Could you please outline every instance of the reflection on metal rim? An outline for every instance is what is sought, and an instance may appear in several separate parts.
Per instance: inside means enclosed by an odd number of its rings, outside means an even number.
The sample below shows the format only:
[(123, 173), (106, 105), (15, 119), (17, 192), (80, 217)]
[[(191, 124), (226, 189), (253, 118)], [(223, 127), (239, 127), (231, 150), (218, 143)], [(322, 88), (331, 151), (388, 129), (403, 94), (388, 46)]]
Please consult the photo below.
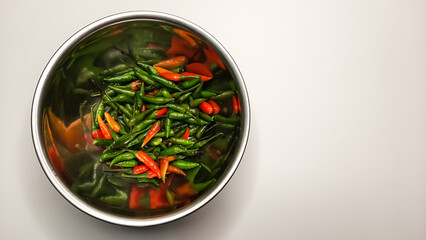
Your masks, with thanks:
[[(248, 141), (250, 122), (250, 111), (249, 100), (245, 84), (241, 74), (237, 66), (230, 55), (225, 49), (214, 37), (198, 26), (182, 18), (160, 12), (138, 11), (136, 12), (128, 12), (116, 14), (99, 20), (83, 28), (66, 41), (57, 51), (46, 66), (40, 78), (37, 86), (35, 92), (32, 105), (31, 124), (32, 136), (35, 149), (40, 163), (46, 175), (50, 181), (55, 187), (69, 202), (82, 211), (94, 217), (104, 221), (120, 225), (141, 227), (161, 224), (176, 220), (185, 216), (197, 210), (207, 203), (219, 193), (230, 179), (236, 170), (241, 160)], [(189, 205), (173, 212), (165, 215), (147, 218), (127, 218), (102, 211), (91, 206), (76, 196), (58, 177), (49, 162), (48, 157), (43, 149), (41, 120), (42, 110), (40, 104), (41, 99), (44, 94), (46, 84), (52, 73), (64, 54), (79, 42), (91, 34), (105, 27), (122, 22), (135, 20), (151, 20), (169, 23), (191, 30), (201, 36), (205, 41), (216, 49), (221, 58), (225, 60), (228, 64), (227, 66), (235, 81), (239, 90), (242, 107), (242, 121), (240, 139), (235, 151), (235, 159), (229, 163), (227, 168), (215, 186), (202, 195)]]

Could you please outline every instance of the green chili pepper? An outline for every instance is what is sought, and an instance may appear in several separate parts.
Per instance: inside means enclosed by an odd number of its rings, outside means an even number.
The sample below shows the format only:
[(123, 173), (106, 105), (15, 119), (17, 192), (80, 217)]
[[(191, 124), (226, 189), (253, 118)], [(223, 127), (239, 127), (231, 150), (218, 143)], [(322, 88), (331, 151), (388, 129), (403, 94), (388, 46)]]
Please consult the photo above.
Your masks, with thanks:
[(133, 107), (133, 111), (132, 115), (135, 116), (133, 115), (139, 114), (141, 109), (140, 110), (137, 106), (137, 99), (138, 93), (136, 93), (134, 97)]
[(113, 169), (115, 168), (107, 168), (102, 170), (105, 172), (109, 172), (114, 173), (120, 172), (125, 173), (131, 173), (132, 171), (132, 169), (130, 168), (122, 168), (124, 169), (119, 168)]
[(158, 187), (159, 185), (158, 181), (156, 179), (144, 178), (139, 178), (136, 180), (140, 183), (150, 183)]
[(150, 127), (146, 129), (141, 134), (136, 137), (125, 146), (128, 148), (129, 148), (136, 145), (141, 144), (145, 138), (149, 129), (152, 126), (148, 126)]
[(111, 68), (107, 69), (100, 73), (100, 75), (108, 76), (109, 75), (113, 75), (122, 71), (124, 71), (130, 68), (126, 65), (124, 64), (120, 64), (118, 65), (117, 65)]
[(145, 120), (140, 123), (134, 127), (132, 131), (136, 132), (137, 131), (143, 130), (148, 126), (154, 123), (156, 121), (152, 119), (148, 119), (146, 120)]
[(203, 126), (196, 132), (195, 137), (198, 139), (200, 139), (206, 131), (209, 126), (208, 125), (204, 125), (206, 126)]
[(187, 110), (186, 108), (181, 105), (172, 103), (168, 103), (167, 105), (166, 103), (166, 107), (171, 108), (171, 109), (181, 113), (185, 113)]
[(224, 123), (220, 123), (217, 125), (221, 128), (231, 130), (237, 127), (236, 126), (235, 124)]
[[(125, 161), (122, 161), (115, 164), (114, 165), (114, 166), (121, 167), (134, 167), (138, 165), (138, 162), (135, 160), (129, 160)], [(106, 162), (106, 164), (111, 164), (111, 162)]]
[(117, 118), (117, 122), (120, 126), (120, 130), (119, 133), (122, 134), (127, 134), (129, 130), (127, 125), (124, 121), (123, 119), (119, 118)]
[(157, 85), (148, 85), (150, 86), (145, 86), (145, 92), (148, 92), (156, 90), (159, 86)]
[[(128, 201), (128, 196), (126, 192), (116, 189), (116, 195), (108, 196), (103, 196), (99, 198), (100, 201), (111, 206), (124, 207)], [(117, 185), (114, 183), (113, 183), (113, 184)]]
[(113, 102), (111, 101), (112, 99), (111, 97), (107, 95), (103, 95), (102, 97), (103, 101), (115, 110), (119, 109), (118, 108), (117, 104), (115, 103), (117, 102)]
[(109, 182), (116, 186), (123, 188), (128, 186), (130, 184), (122, 178), (121, 177), (117, 177), (108, 175), (107, 178), (108, 182)]
[(182, 136), (186, 131), (186, 127), (185, 129), (182, 129), (178, 131), (174, 131), (176, 132), (175, 136), (178, 137)]
[(132, 116), (132, 111), (125, 107), (119, 104), (115, 103), (115, 104), (122, 113), (129, 118), (133, 117)]
[(127, 103), (125, 103), (125, 106), (129, 112), (133, 112), (133, 106), (131, 104)]
[(202, 81), (194, 91), (193, 94), (194, 99), (195, 98), (199, 98), (201, 96), (201, 92), (203, 87), (203, 83)]
[(223, 100), (231, 97), (235, 95), (235, 92), (233, 91), (227, 91), (223, 92), (215, 96), (211, 97), (212, 100)]
[(172, 98), (157, 97), (153, 97), (143, 96), (141, 97), (144, 101), (156, 104), (165, 104), (173, 100)]
[(104, 78), (105, 81), (119, 83), (128, 82), (132, 80), (134, 75), (134, 72), (130, 72), (125, 74), (124, 75), (107, 78)]
[(97, 119), (96, 108), (96, 104), (95, 104), (91, 106), (91, 126), (92, 132), (97, 132), (95, 131), (99, 130), (99, 126), (96, 124), (98, 124)]
[(180, 67), (178, 67), (176, 68), (171, 70), (171, 72), (176, 73), (184, 72), (182, 71), (184, 70)]
[(166, 136), (167, 139), (170, 135), (171, 131), (171, 124), (172, 122), (170, 118), (168, 117), (164, 119), (164, 124)]
[(138, 63), (137, 61), (137, 65), (139, 65), (141, 67), (150, 74), (153, 75), (159, 75), (158, 71), (153, 67), (152, 66), (145, 63), (139, 61)]
[(206, 121), (193, 118), (187, 118), (189, 119), (184, 119), (183, 121), (189, 124), (198, 125), (205, 125), (209, 123), (207, 122)]
[(212, 117), (209, 115), (203, 112), (200, 112), (199, 115), (200, 118), (208, 122), (212, 122), (213, 121), (213, 117)]
[(145, 117), (153, 112), (153, 110), (147, 110), (145, 111), (140, 113), (132, 117), (131, 118), (129, 122), (130, 126), (134, 126), (138, 124), (143, 120), (145, 119)]
[(103, 101), (101, 101), (98, 107), (96, 112), (95, 123), (98, 128), (99, 128), (99, 124), (97, 118), (97, 117), (99, 114), (102, 118), (104, 115), (105, 109)]
[(113, 139), (101, 139), (97, 138), (99, 139), (93, 139), (93, 144), (97, 146), (107, 146), (111, 145), (114, 141)]
[[(154, 136), (157, 137), (166, 137), (166, 133), (165, 131), (161, 131), (159, 132)], [(173, 129), (171, 129), (170, 132), (169, 136), (174, 136), (175, 134)]]
[(104, 152), (108, 152), (112, 149), (122, 147), (126, 145), (136, 137), (144, 131), (137, 131), (139, 132), (130, 133), (126, 135), (121, 136), (121, 137), (112, 143)]
[(162, 138), (160, 137), (156, 137), (152, 139), (151, 139), (149, 143), (151, 147), (152, 146), (157, 146), (161, 144), (162, 140)]
[(149, 104), (148, 104), (145, 104), (146, 109), (153, 109), (158, 110), (166, 107), (166, 105)]
[(90, 195), (91, 198), (93, 198), (97, 196), (101, 191), (102, 187), (103, 188), (105, 180), (106, 175), (103, 175), (100, 179), (96, 185), (93, 189)]
[(199, 163), (192, 162), (181, 160), (176, 160), (172, 162), (171, 165), (180, 169), (185, 170), (191, 169), (199, 166)]
[(123, 153), (117, 156), (111, 161), (110, 166), (112, 166), (119, 162), (125, 161), (132, 160), (136, 157), (135, 156), (133, 153), (125, 152), (127, 153)]
[(205, 98), (209, 98), (217, 95), (216, 93), (208, 91), (201, 91), (201, 97)]
[(175, 155), (179, 153), (185, 152), (186, 150), (186, 149), (179, 146), (173, 146), (171, 147), (166, 149), (160, 152), (160, 155), (163, 156), (170, 156)]
[(113, 130), (112, 129), (108, 123), (105, 125), (107, 125), (110, 131), (110, 133), (114, 141), (116, 141), (119, 137), (119, 135)]
[(189, 133), (191, 137), (193, 135), (196, 134), (196, 132), (202, 127), (198, 126), (192, 126), (191, 128), (190, 126)]
[(133, 103), (134, 101), (132, 97), (126, 94), (120, 94), (116, 96), (111, 99), (111, 102), (118, 102)]
[(163, 97), (168, 98), (172, 98), (172, 96), (169, 91), (168, 91), (165, 89), (164, 88), (161, 92)]
[(181, 131), (181, 130), (185, 130), (186, 132), (187, 126), (188, 128), (187, 124), (183, 124), (183, 125), (176, 126), (173, 130), (176, 134), (177, 133)]
[(175, 120), (181, 120), (191, 118), (191, 115), (190, 114), (175, 112), (171, 112), (169, 113), (168, 114), (169, 118)]
[(191, 80), (188, 81), (184, 81), (182, 84), (183, 87), (185, 88), (189, 88), (197, 84), (200, 80), (200, 78)]
[(228, 118), (218, 114), (215, 115), (215, 120), (219, 122), (227, 123), (231, 123), (233, 124), (238, 123), (239, 119), (237, 115), (232, 115), (232, 116)]
[(176, 121), (172, 122), (171, 128), (172, 126), (172, 128), (177, 127), (182, 125), (186, 125), (186, 123), (183, 123), (179, 121)]
[(181, 92), (174, 93), (171, 95), (175, 98), (177, 98), (182, 95), (186, 93), (191, 92), (197, 88), (198, 86), (202, 84), (203, 83), (200, 83), (196, 85), (185, 90)]
[(153, 153), (147, 152), (149, 153), (146, 153), (151, 159), (156, 160), (157, 158), (157, 156)]
[(201, 141), (198, 142), (194, 144), (191, 148), (199, 148), (204, 146), (204, 145), (218, 137), (222, 136), (223, 134), (224, 133), (219, 133), (205, 140)]
[(205, 98), (197, 98), (199, 99), (194, 99), (194, 100), (190, 102), (189, 106), (193, 108), (197, 107), (197, 106), (203, 102), (207, 101), (207, 99)]
[(113, 158), (125, 152), (125, 150), (118, 150), (118, 151), (106, 153), (103, 153), (100, 158), (101, 163), (102, 162), (106, 162), (105, 161)]
[(176, 84), (169, 80), (160, 76), (152, 75), (151, 74), (151, 78), (155, 80), (155, 81), (168, 88), (174, 89), (178, 91), (184, 91), (176, 85)]
[[(192, 145), (195, 143), (191, 140), (185, 139), (172, 137), (172, 138), (169, 139), (170, 142), (175, 144), (186, 145)], [(185, 130), (186, 132), (186, 129)]]
[(137, 96), (136, 100), (137, 102), (137, 106), (140, 111), (141, 107), (142, 109), (143, 101), (141, 97), (145, 95), (145, 89), (144, 82), (142, 82), (139, 90)]
[(144, 82), (150, 85), (158, 86), (158, 84), (154, 80), (150, 78), (150, 75), (146, 72), (139, 68), (136, 67), (132, 70), (134, 70), (135, 75), (139, 78)]
[(178, 102), (182, 102), (186, 100), (190, 95), (191, 97), (191, 94), (193, 93), (189, 92), (184, 94), (178, 98)]
[[(125, 89), (114, 86), (110, 86), (108, 87), (118, 93), (125, 94), (132, 97), (135, 95), (135, 91), (134, 91), (130, 89)], [(130, 102), (133, 103), (133, 101)]]
[(166, 189), (166, 196), (170, 206), (173, 206), (174, 204), (174, 199), (176, 194), (168, 189)]

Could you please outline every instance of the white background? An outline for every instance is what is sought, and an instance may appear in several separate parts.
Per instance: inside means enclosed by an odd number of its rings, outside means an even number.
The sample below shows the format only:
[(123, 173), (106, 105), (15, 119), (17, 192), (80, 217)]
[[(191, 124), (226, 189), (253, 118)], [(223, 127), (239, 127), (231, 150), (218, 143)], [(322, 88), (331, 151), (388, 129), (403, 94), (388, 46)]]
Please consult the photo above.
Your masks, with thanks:
[[(352, 239), (397, 239), (422, 240), (426, 238), (426, 2), (411, 0), (375, 0), (341, 1), (337, 0), (251, 1), (38, 1), (0, 0), (0, 145), (1, 149), (0, 192), (0, 239), (7, 239), (172, 239), (313, 239), (317, 240)], [(176, 222), (160, 226), (140, 229), (115, 226), (92, 218), (76, 209), (60, 196), (44, 175), (35, 155), (30, 134), (30, 107), (35, 86), (44, 67), (59, 46), (74, 33), (89, 23), (108, 15), (129, 10), (157, 10), (181, 16), (201, 26), (218, 39), (233, 56), (244, 76), (249, 92), (252, 110), (252, 125), (249, 144), (241, 165), (229, 184), (214, 200), (197, 212)]]

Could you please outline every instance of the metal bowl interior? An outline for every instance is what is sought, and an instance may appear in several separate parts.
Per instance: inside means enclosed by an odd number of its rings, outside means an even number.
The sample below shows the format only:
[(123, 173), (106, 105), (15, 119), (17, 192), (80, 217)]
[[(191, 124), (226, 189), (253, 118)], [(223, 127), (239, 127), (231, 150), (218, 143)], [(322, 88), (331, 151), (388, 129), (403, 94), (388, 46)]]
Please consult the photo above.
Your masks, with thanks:
[[(188, 21), (175, 16), (156, 12), (128, 12), (110, 16), (92, 23), (78, 32), (65, 42), (53, 56), (42, 73), (34, 95), (31, 118), (33, 142), (41, 165), (46, 175), (57, 190), (72, 204), (84, 212), (96, 218), (115, 224), (130, 226), (149, 226), (169, 222), (190, 214), (210, 201), (225, 185), (230, 179), (241, 161), (248, 139), (250, 120), (249, 102), (244, 81), (234, 61), (221, 44), (203, 29)], [(222, 66), (216, 66), (226, 73), (227, 79), (210, 83), (211, 87), (221, 90), (233, 90), (239, 96), (241, 104), (240, 119), (229, 140), (225, 145), (227, 151), (215, 173), (215, 183), (199, 193), (189, 202), (178, 207), (136, 214), (107, 204), (101, 204), (93, 197), (99, 193), (81, 194), (75, 180), (83, 172), (84, 164), (94, 170), (90, 174), (95, 176), (98, 155), (88, 152), (91, 139), (85, 136), (85, 122), (90, 119), (87, 108), (81, 112), (80, 105), (85, 101), (89, 104), (99, 101), (91, 96), (93, 89), (88, 80), (103, 70), (129, 60), (128, 56), (129, 52), (145, 59), (165, 59), (165, 49), (171, 49), (172, 38), (183, 38), (176, 34), (176, 30), (183, 30), (196, 40), (200, 52), (205, 54), (200, 59), (207, 61), (205, 49), (218, 55)], [(159, 47), (157, 52), (150, 49)], [(95, 183), (100, 181), (93, 176)], [(232, 105), (227, 107), (232, 111)], [(102, 193), (107, 195), (112, 193)]]

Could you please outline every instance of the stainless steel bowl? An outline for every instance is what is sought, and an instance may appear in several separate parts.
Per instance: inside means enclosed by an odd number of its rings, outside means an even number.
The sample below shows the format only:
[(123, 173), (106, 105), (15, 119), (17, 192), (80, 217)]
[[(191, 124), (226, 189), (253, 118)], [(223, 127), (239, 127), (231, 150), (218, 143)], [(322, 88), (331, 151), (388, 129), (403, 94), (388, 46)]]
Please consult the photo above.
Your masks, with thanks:
[[(138, 11), (117, 14), (99, 20), (83, 28), (66, 41), (53, 56), (45, 68), (40, 78), (34, 94), (31, 119), (32, 135), (35, 149), (40, 163), (46, 175), (50, 181), (63, 197), (80, 210), (96, 218), (115, 224), (130, 226), (150, 226), (169, 222), (183, 217), (195, 211), (204, 205), (217, 195), (230, 179), (236, 170), (242, 158), (248, 140), (250, 123), (250, 112), (248, 94), (242, 76), (231, 56), (215, 38), (198, 26), (184, 19), (171, 15), (158, 12)], [(215, 185), (188, 205), (171, 212), (155, 216), (142, 218), (123, 215), (101, 209), (83, 200), (72, 191), (69, 183), (64, 180), (58, 172), (58, 166), (54, 166), (57, 157), (48, 146), (49, 134), (43, 124), (49, 110), (55, 108), (58, 113), (57, 121), (66, 125), (78, 117), (76, 109), (85, 98), (79, 96), (83, 90), (80, 86), (85, 84), (90, 75), (90, 71), (85, 71), (84, 62), (74, 61), (80, 55), (94, 55), (101, 61), (115, 58), (114, 51), (105, 53), (105, 49), (111, 48), (108, 42), (98, 39), (106, 39), (115, 34), (131, 29), (135, 26), (146, 23), (166, 25), (186, 30), (194, 34), (205, 44), (211, 47), (221, 59), (234, 80), (235, 86), (241, 100), (241, 124), (238, 139), (230, 161)], [(75, 154), (74, 150), (62, 152), (60, 148), (56, 154)], [(71, 140), (66, 138), (61, 140), (67, 145)], [(102, 50), (103, 56), (98, 56)], [(67, 68), (67, 74), (62, 70)]]

